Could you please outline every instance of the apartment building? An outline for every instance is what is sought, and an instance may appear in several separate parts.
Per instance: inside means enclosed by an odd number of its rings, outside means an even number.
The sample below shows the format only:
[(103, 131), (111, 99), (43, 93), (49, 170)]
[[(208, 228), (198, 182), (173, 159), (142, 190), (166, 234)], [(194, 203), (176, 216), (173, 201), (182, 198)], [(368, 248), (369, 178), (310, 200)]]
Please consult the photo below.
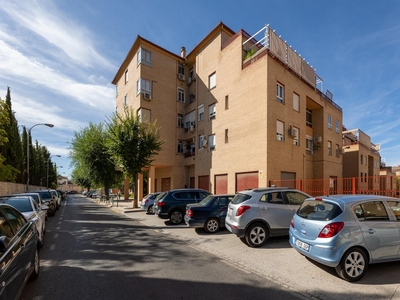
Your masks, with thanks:
[(358, 193), (377, 193), (380, 189), (379, 179), (380, 171), (380, 145), (372, 143), (370, 137), (360, 129), (352, 129), (342, 131), (343, 137), (343, 144), (342, 148), (343, 154), (343, 175), (345, 182), (345, 190), (346, 190)]
[[(242, 189), (278, 185), (300, 187), (303, 179), (332, 179), (328, 189), (338, 189), (335, 179), (342, 177), (342, 109), (333, 101), (331, 92), (323, 93), (320, 89), (322, 79), (316, 74), (314, 69), (267, 26), (253, 36), (242, 30), (235, 32), (220, 22), (188, 55), (183, 46), (179, 56), (143, 38), (138, 36), (116, 74), (112, 82), (116, 87), (116, 109), (120, 114), (127, 108), (133, 108), (144, 122), (157, 120), (157, 126), (161, 126), (161, 139), (165, 141), (162, 150), (148, 169), (148, 192), (162, 191), (174, 188), (197, 187), (216, 193), (233, 193)], [(311, 185), (319, 185), (318, 181), (309, 181)], [(143, 185), (143, 178), (139, 177), (139, 186)], [(326, 191), (326, 187), (318, 187), (317, 190)]]

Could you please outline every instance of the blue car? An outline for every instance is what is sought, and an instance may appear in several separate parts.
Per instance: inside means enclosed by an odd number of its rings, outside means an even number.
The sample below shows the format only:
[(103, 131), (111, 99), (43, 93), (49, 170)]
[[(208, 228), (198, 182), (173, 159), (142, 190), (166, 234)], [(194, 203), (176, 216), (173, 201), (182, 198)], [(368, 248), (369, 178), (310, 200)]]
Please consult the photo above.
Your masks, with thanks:
[(200, 202), (196, 204), (188, 204), (186, 207), (186, 213), (184, 217), (185, 222), (189, 227), (198, 228), (203, 228), (209, 233), (214, 233), (218, 231), (221, 227), (225, 227), (225, 219), (229, 203), (231, 202), (235, 195), (209, 195)]
[(289, 234), (289, 240), (292, 247), (305, 256), (324, 265), (335, 268), (338, 275), (345, 280), (351, 282), (361, 279), (365, 274), (369, 264), (400, 260), (400, 199), (374, 195), (333, 195), (306, 199), (292, 219)]

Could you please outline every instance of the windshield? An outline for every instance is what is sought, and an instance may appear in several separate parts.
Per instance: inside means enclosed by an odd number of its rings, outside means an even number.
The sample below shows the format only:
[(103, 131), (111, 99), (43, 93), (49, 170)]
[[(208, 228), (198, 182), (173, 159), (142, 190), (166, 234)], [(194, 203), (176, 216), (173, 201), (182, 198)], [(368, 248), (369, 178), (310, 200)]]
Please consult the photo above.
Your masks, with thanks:
[(8, 204), (12, 206), (21, 212), (28, 212), (33, 211), (32, 206), (30, 202), (29, 198), (10, 198), (8, 199), (1, 199), (0, 202)]
[(214, 195), (210, 195), (208, 196), (198, 203), (201, 204), (199, 205), (205, 206), (214, 199)]

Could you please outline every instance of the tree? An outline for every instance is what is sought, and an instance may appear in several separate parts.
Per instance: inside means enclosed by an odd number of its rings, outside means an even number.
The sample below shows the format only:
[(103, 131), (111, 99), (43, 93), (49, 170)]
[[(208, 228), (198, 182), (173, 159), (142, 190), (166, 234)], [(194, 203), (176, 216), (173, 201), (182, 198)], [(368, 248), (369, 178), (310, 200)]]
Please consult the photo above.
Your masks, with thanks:
[[(132, 109), (126, 109), (124, 114), (122, 115), (117, 112), (111, 116), (106, 124), (108, 133), (107, 146), (109, 154), (112, 156), (117, 165), (123, 172), (126, 178), (130, 178), (134, 180), (134, 185), (136, 188), (137, 174), (143, 173), (143, 168), (149, 166), (154, 161), (154, 157), (161, 151), (163, 142), (159, 140), (159, 130), (161, 129), (156, 127), (156, 122), (152, 123), (142, 122), (140, 117), (136, 115)], [(133, 207), (138, 207), (137, 188), (134, 189), (135, 194)], [(147, 117), (143, 116), (144, 120)]]
[(81, 170), (79, 174), (83, 174), (87, 175), (86, 179), (88, 179), (93, 186), (103, 186), (107, 199), (109, 196), (109, 188), (121, 181), (122, 173), (116, 169), (114, 161), (112, 156), (108, 150), (106, 143), (107, 134), (102, 123), (96, 125), (90, 122), (89, 126), (83, 129), (79, 132), (74, 132), (74, 137), (71, 142), (70, 152), (71, 164)]
[[(10, 120), (8, 110), (9, 110), (8, 106), (5, 101), (0, 98), (0, 145), (4, 150), (4, 145), (7, 144), (9, 140), (7, 134), (6, 128), (10, 124)], [(7, 163), (6, 157), (3, 156), (3, 151), (1, 151), (0, 156), (0, 180), (2, 181), (6, 180), (11, 181), (15, 181), (16, 176), (18, 172), (18, 170), (12, 166)]]

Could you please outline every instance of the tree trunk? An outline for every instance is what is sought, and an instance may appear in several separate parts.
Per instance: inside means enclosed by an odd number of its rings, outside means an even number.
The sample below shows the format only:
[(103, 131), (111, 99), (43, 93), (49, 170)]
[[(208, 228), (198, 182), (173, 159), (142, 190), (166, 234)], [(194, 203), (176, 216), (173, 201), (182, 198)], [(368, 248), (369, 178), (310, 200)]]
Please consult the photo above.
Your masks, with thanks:
[(137, 182), (138, 174), (136, 174), (138, 173), (134, 174), (134, 180), (133, 184), (134, 188), (134, 193), (133, 208), (138, 208), (138, 195)]

